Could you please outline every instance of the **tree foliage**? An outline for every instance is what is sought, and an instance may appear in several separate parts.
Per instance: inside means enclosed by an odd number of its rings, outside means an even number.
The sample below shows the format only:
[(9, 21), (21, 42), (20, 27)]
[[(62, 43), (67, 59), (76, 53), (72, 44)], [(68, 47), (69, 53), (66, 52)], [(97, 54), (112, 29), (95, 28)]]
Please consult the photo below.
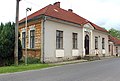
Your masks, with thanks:
[(113, 28), (112, 27), (109, 31), (110, 35), (113, 35), (111, 36), (116, 37), (120, 39), (120, 30), (117, 30)]
[[(14, 23), (9, 22), (5, 24), (1, 23), (0, 28), (0, 61), (3, 63), (0, 63), (2, 65), (10, 65), (14, 63), (14, 51), (15, 37), (15, 23)], [(19, 60), (22, 56), (22, 49), (20, 40), (18, 41), (19, 43), (19, 48), (18, 46), (19, 54), (18, 52), (19, 56)]]

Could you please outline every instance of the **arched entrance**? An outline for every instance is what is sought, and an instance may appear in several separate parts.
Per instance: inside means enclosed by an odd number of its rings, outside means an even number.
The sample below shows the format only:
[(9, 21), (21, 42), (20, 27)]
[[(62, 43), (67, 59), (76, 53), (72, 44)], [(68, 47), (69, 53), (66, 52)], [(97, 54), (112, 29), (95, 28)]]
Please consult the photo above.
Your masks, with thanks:
[(89, 36), (87, 34), (85, 37), (85, 54), (88, 55), (89, 53)]

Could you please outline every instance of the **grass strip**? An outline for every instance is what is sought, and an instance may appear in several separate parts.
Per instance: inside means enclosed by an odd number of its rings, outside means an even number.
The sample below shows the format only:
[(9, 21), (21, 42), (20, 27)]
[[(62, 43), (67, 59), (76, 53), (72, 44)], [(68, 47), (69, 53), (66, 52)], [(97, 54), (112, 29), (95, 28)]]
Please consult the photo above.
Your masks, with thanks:
[(29, 65), (24, 65), (12, 66), (0, 67), (0, 74), (3, 73), (9, 73), (18, 72), (30, 70), (33, 70), (45, 68), (54, 66), (56, 65), (43, 64), (27, 64)]

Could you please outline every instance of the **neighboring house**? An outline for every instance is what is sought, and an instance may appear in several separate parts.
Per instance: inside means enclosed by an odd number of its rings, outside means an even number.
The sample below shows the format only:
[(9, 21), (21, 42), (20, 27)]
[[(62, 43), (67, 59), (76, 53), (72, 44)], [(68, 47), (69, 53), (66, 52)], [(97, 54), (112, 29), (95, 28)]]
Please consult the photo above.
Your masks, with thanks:
[[(98, 26), (82, 17), (74, 13), (75, 12), (71, 9), (65, 10), (61, 8), (60, 7), (60, 2), (57, 2), (52, 5), (51, 4), (47, 6), (28, 16), (28, 20), (27, 35), (28, 33), (27, 40), (28, 56), (35, 57), (40, 57), (42, 62), (56, 62), (60, 61), (78, 59), (76, 58), (87, 56), (85, 55), (90, 55), (92, 56), (97, 55), (101, 56), (106, 55), (104, 56), (109, 56), (108, 47), (108, 32), (104, 29)], [(25, 53), (25, 51), (26, 43), (25, 45), (26, 38), (25, 19), (25, 18), (20, 21), (19, 30), (21, 34), (21, 37), (23, 49), (23, 53)]]
[(109, 35), (109, 54), (112, 56), (120, 56), (120, 39), (117, 38)]

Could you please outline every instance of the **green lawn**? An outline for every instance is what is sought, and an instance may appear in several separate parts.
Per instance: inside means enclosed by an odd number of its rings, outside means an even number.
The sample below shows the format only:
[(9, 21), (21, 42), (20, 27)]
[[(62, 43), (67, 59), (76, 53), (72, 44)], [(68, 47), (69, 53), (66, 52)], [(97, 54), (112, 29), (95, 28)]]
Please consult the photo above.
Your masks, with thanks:
[(54, 66), (55, 65), (43, 64), (27, 64), (29, 65), (24, 65), (14, 66), (0, 67), (0, 74), (3, 73), (7, 73), (18, 72), (30, 70), (40, 69)]

